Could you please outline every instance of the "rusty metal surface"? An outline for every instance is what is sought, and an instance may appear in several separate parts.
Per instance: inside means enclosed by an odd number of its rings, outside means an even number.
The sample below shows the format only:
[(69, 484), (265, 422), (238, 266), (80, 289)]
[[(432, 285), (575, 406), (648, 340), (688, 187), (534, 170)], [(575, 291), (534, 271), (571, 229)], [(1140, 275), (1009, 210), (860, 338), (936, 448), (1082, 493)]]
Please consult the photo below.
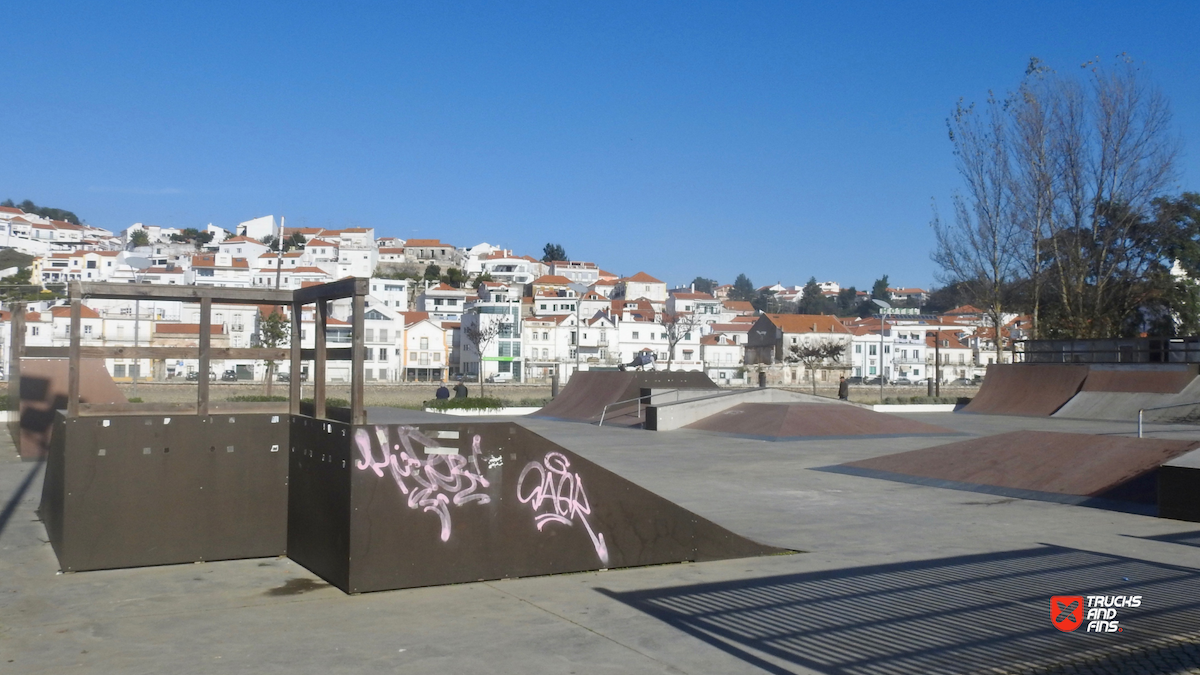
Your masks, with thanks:
[(1014, 489), (1082, 496), (1153, 504), (1157, 498), (1155, 476), (1160, 465), (1197, 447), (1197, 442), (1037, 431), (1018, 431), (853, 462), (842, 465), (906, 475)]
[[(19, 418), (20, 422), (20, 441), (18, 448), (23, 460), (36, 460), (45, 457), (50, 447), (50, 432), (57, 410), (67, 408), (68, 388), (68, 359), (38, 359), (24, 358), (21, 363)], [(116, 386), (104, 365), (104, 361), (85, 359), (80, 364), (81, 401), (91, 404), (127, 404), (127, 399)]]
[(57, 417), (53, 451), (49, 459), (40, 510), (63, 571), (75, 571), (281, 555), (286, 547), (288, 417), (283, 415), (168, 416), (154, 415), (72, 419)]
[(1033, 416), (1049, 416), (1061, 407), (1079, 391), (1088, 374), (1088, 365), (1024, 364), (992, 365), (987, 366), (987, 373), (978, 393), (962, 411), (970, 413)]
[(684, 427), (686, 428), (767, 440), (787, 440), (828, 437), (874, 436), (950, 435), (959, 433), (946, 428), (852, 406), (823, 404), (789, 403), (743, 403)]
[(1087, 377), (1083, 384), (1081, 392), (1114, 392), (1178, 394), (1197, 378), (1197, 366), (1181, 364), (1174, 366), (1158, 366), (1150, 365), (1139, 367), (1100, 366), (1090, 365)]
[(291, 422), (291, 441), (289, 449), (289, 476), (287, 550), (290, 558), (344, 591), (349, 589), (351, 501), (351, 428), (349, 424), (303, 416), (293, 416)]
[[(294, 433), (289, 556), (347, 592), (352, 593), (492, 579), (653, 564), (764, 555), (779, 551), (747, 540), (645, 490), (522, 427), (509, 423), (446, 423), (415, 426), (373, 425), (353, 427), (345, 449), (331, 447), (341, 442), (343, 425), (326, 422), (334, 432)], [(344, 577), (334, 557), (343, 553), (345, 525), (349, 527), (348, 574)], [(343, 452), (350, 452), (352, 461), (342, 469)], [(349, 505), (344, 504), (348, 471)]]
[[(659, 371), (583, 371), (573, 375), (559, 395), (546, 406), (534, 413), (535, 417), (577, 421), (598, 422), (606, 405), (642, 396), (644, 389), (719, 389), (718, 385), (703, 373), (695, 372)], [(635, 403), (610, 409), (604, 424), (625, 425), (640, 424)]]

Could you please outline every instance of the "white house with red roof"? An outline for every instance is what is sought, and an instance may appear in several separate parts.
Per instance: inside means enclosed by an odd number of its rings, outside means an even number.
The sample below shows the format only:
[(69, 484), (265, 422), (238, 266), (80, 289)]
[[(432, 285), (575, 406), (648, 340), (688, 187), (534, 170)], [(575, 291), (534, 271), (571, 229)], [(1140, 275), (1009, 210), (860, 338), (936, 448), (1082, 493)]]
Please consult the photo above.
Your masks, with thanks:
[(405, 254), (407, 262), (423, 264), (437, 264), (444, 267), (453, 265), (457, 258), (456, 249), (453, 245), (441, 242), (440, 239), (408, 239), (405, 243)]
[(668, 296), (666, 283), (651, 276), (644, 272), (639, 272), (633, 276), (624, 278), (618, 281), (614, 288), (612, 297), (618, 299), (634, 300), (640, 298), (644, 298), (661, 306), (665, 305)]
[(599, 281), (599, 268), (595, 263), (582, 261), (550, 261), (549, 266), (549, 274), (564, 277), (573, 282), (589, 286)]
[(717, 384), (729, 384), (740, 383), (744, 381), (744, 344), (735, 341), (731, 336), (724, 333), (714, 333), (700, 337), (700, 345), (705, 374)]
[(193, 274), (193, 284), (205, 286), (233, 287), (248, 288), (252, 286), (254, 281), (251, 268), (246, 258), (235, 257), (227, 253), (205, 253), (192, 256), (191, 261), (191, 267)]
[(415, 304), (417, 311), (427, 312), (432, 320), (439, 321), (460, 321), (465, 308), (468, 292), (464, 289), (452, 287), (444, 283), (440, 283), (435, 286), (431, 285), (424, 288), (416, 298)]
[(269, 247), (261, 242), (246, 236), (235, 236), (227, 238), (218, 244), (218, 251), (236, 257), (240, 257), (249, 260), (256, 260), (261, 256), (269, 251)]

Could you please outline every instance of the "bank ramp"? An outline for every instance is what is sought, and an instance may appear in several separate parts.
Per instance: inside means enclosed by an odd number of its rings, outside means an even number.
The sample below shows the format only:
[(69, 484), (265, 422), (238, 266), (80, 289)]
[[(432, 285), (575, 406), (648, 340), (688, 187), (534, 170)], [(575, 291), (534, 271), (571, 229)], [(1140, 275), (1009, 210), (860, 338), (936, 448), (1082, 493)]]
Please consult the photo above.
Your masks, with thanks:
[[(604, 416), (604, 424), (618, 426), (640, 426), (645, 418), (645, 403), (639, 406), (636, 400), (646, 390), (719, 390), (718, 385), (702, 372), (612, 371), (582, 371), (574, 374), (556, 398), (530, 416), (550, 419), (596, 423)], [(605, 414), (605, 406), (611, 406)]]
[(1080, 391), (1088, 375), (1088, 365), (1032, 364), (992, 364), (987, 367), (985, 378), (977, 394), (961, 412), (982, 414), (1032, 416), (1051, 416)]

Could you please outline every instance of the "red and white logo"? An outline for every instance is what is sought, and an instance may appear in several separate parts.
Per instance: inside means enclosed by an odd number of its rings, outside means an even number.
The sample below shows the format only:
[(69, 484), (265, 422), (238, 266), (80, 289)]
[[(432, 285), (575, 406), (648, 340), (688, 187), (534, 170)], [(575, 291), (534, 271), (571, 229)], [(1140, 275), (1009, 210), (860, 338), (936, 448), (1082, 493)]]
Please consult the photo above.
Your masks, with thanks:
[(1050, 602), (1050, 614), (1053, 624), (1058, 630), (1066, 632), (1074, 631), (1082, 625), (1084, 617), (1084, 596), (1052, 596)]

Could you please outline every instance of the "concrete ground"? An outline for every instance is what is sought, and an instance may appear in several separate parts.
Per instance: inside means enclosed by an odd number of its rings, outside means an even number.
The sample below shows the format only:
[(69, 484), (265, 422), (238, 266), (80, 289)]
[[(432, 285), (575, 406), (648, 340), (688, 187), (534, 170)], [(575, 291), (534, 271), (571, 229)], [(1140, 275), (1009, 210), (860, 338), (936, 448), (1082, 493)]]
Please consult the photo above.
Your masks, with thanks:
[[(671, 565), (346, 596), (286, 558), (62, 574), (35, 513), (41, 490), (40, 465), (18, 461), (7, 437), (0, 444), (0, 673), (714, 673), (1200, 672), (1200, 524), (1052, 503), (1022, 500), (811, 470), (818, 467), (960, 440), (928, 437), (767, 443), (684, 430), (660, 433), (528, 419), (526, 427), (711, 520), (758, 541), (800, 552), (795, 554), (697, 564)], [(1054, 629), (1049, 616), (1050, 595), (1142, 594), (1141, 608), (1119, 611), (1121, 634), (1064, 633)], [(1098, 434), (1131, 434), (1132, 424), (942, 413), (911, 415), (915, 419), (977, 436), (1031, 428)], [(1200, 440), (1200, 427), (1150, 425), (1152, 437)], [(419, 424), (427, 414), (397, 410), (390, 414)]]

